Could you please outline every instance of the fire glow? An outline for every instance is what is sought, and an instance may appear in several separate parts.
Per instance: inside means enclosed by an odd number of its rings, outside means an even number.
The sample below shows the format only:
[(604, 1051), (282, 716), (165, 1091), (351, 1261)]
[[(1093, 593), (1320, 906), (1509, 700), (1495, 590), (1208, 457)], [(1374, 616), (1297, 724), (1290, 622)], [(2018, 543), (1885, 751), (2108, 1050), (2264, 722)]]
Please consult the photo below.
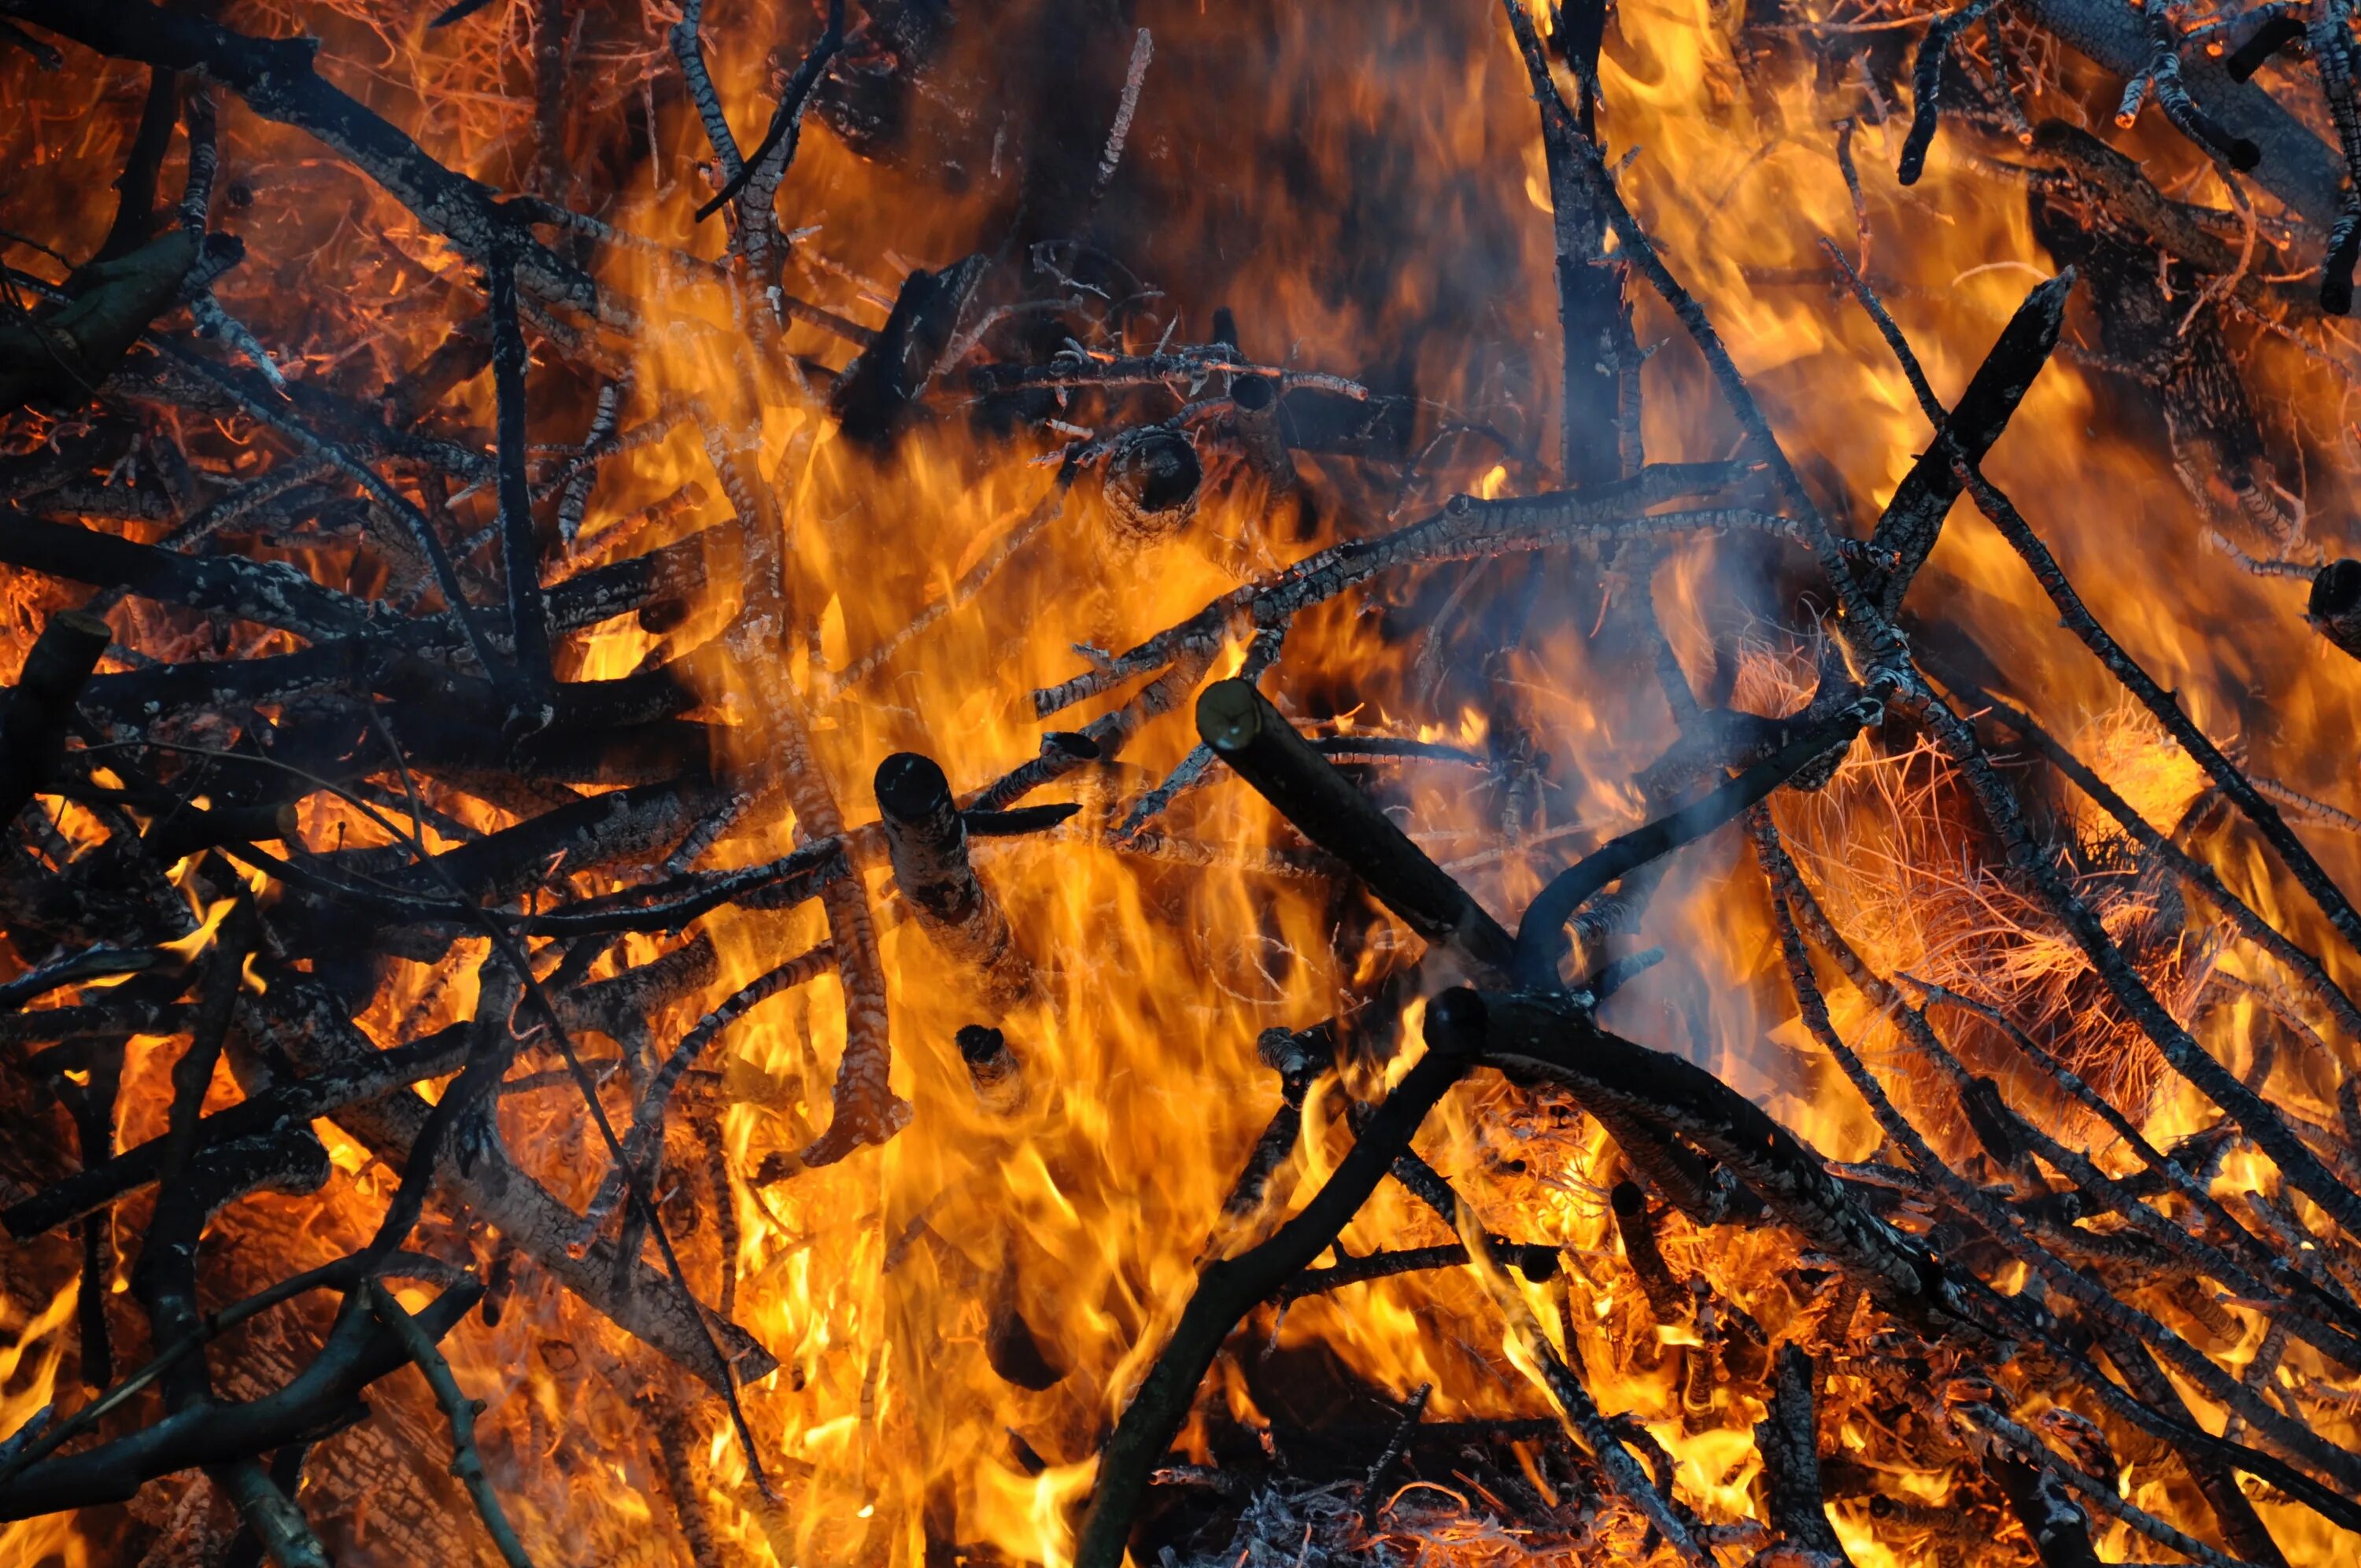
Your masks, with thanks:
[(0, 1561), (28, 1563), (989, 1565), (2361, 1563), (2361, 1021), (2350, 739), (2361, 726), (2361, 565), (2348, 561), (2361, 351), (2346, 326), (2361, 135), (2345, 9), (2026, 0), (1972, 5), (1076, 0), (479, 0), (475, 4), (0, 0), (0, 412), (1, 799)]

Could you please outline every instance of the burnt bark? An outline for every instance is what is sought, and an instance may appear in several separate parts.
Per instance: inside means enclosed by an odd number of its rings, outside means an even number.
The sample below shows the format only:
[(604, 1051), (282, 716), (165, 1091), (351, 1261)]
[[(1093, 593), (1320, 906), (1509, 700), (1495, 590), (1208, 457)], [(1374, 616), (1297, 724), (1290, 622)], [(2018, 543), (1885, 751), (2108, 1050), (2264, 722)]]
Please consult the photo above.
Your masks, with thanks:
[(0, 828), (13, 822), (38, 790), (49, 783), (63, 755), (64, 742), (78, 696), (112, 638), (104, 622), (77, 611), (60, 611), (49, 617), (0, 715)]
[(903, 751), (887, 758), (877, 769), (874, 784), (895, 882), (922, 928), (945, 951), (974, 971), (985, 993), (997, 1006), (1009, 1006), (1033, 992), (1037, 983), (1004, 910), (977, 873), (968, 856), (967, 832), (945, 773), (928, 758)]

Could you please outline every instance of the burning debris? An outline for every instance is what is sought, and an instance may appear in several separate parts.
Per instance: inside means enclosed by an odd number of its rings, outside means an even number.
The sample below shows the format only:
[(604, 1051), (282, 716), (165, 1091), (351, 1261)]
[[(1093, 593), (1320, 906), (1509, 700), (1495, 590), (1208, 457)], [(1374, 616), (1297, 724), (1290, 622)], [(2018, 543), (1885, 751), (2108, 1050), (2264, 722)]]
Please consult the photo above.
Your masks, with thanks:
[(2361, 567), (2312, 524), (2351, 510), (2361, 148), (2350, 15), (2337, 5), (1598, 5), (1194, 6), (922, 0), (762, 5), (0, 3), (7, 306), (0, 320), (0, 551), (13, 681), (0, 707), (0, 1515), (12, 1561), (70, 1563), (1413, 1564), (2361, 1562), (2361, 1035), (2349, 771)]

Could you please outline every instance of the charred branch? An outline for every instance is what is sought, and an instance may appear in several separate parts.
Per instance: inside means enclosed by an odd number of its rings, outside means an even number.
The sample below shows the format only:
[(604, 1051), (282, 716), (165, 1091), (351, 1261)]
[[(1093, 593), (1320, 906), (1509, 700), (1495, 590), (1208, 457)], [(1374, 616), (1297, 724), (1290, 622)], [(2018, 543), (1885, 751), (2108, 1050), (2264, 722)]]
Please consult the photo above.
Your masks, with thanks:
[(62, 757), (67, 732), (77, 697), (112, 638), (106, 624), (80, 612), (63, 611), (49, 616), (0, 713), (0, 824), (12, 823), (38, 791), (48, 785)]
[(1823, 1568), (1850, 1562), (1828, 1519), (1821, 1485), (1814, 1386), (1817, 1376), (1811, 1354), (1792, 1343), (1782, 1346), (1776, 1355), (1774, 1385), (1766, 1417), (1754, 1430), (1769, 1487), (1771, 1521), (1775, 1530), (1801, 1558), (1796, 1568)]
[(1201, 696), (1197, 711), (1199, 733), (1219, 757), (1310, 838), (1366, 877), (1378, 898), (1427, 941), (1450, 947), (1481, 976), (1510, 971), (1516, 943), (1502, 927), (1321, 754), (1249, 683), (1233, 680), (1214, 684)]
[(1095, 1486), (1077, 1538), (1076, 1562), (1081, 1568), (1118, 1568), (1150, 1475), (1186, 1418), (1198, 1387), (1224, 1339), (1246, 1312), (1323, 1252), (1373, 1191), (1433, 1106), (1469, 1065), (1455, 1036), (1475, 998), (1472, 992), (1453, 992), (1429, 1006), (1430, 1050), (1394, 1088), (1318, 1193), (1269, 1239), (1236, 1257), (1208, 1262), (1177, 1325), (1125, 1409), (1102, 1453)]
[(1037, 984), (1004, 910), (976, 872), (968, 856), (967, 832), (945, 773), (929, 759), (906, 751), (890, 756), (879, 765), (874, 784), (895, 883), (924, 930), (948, 953), (975, 972), (989, 998), (1004, 1008), (1032, 992)]

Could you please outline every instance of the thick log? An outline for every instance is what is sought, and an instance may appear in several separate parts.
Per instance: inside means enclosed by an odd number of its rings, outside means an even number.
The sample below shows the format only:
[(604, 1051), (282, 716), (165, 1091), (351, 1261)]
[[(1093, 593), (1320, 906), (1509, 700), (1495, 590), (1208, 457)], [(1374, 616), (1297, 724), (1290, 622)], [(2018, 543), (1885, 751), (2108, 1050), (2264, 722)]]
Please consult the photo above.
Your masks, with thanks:
[(99, 619), (71, 610), (51, 614), (31, 649), (4, 711), (0, 711), (0, 828), (11, 824), (59, 766), (76, 698), (112, 639), (108, 627)]
[(977, 875), (967, 851), (967, 832), (946, 775), (936, 762), (913, 752), (890, 755), (880, 766), (873, 780), (895, 882), (921, 927), (940, 948), (975, 971), (988, 997), (999, 1005), (1009, 1005), (1034, 990), (1035, 980), (1000, 904)]
[[(2183, 60), (2183, 83), (2195, 102), (2233, 135), (2256, 143), (2262, 157), (2252, 177), (2312, 224), (2326, 230), (2339, 216), (2344, 170), (2336, 155), (2259, 86), (2234, 80), (2220, 60), (2195, 50)], [(2031, 0), (2026, 16), (2107, 70), (2127, 80), (2147, 70), (2154, 55), (2141, 10), (2103, 0)]]
[(1193, 444), (1179, 431), (1158, 426), (1127, 433), (1118, 439), (1107, 460), (1104, 488), (1109, 519), (1116, 536), (1128, 544), (1146, 544), (1169, 536), (1185, 527), (1193, 516), (1203, 470)]
[(2361, 660), (2361, 561), (2347, 558), (2332, 562), (2322, 567), (2314, 576), (2308, 599), (2306, 619), (2324, 638), (2349, 655)]
[(299, 817), (294, 805), (280, 803), (252, 806), (223, 805), (203, 809), (184, 805), (153, 820), (140, 839), (141, 850), (159, 865), (170, 867), (183, 857), (214, 846), (294, 839)]

